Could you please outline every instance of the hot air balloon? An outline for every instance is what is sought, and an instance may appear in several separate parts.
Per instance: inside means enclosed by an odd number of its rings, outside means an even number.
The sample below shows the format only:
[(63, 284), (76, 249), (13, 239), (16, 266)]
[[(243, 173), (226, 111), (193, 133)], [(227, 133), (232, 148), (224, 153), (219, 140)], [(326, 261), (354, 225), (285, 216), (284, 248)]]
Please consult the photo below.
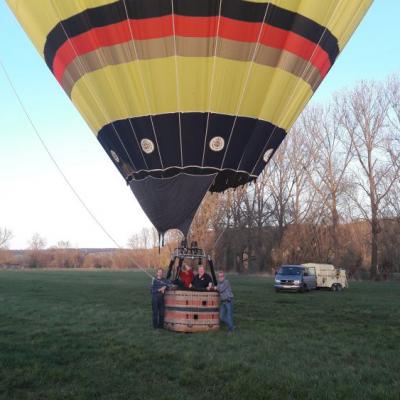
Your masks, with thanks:
[(207, 191), (220, 192), (255, 180), (267, 164), (302, 110), (328, 72), (367, 10), (372, 0), (165, 0), (6, 0), (55, 77), (95, 134), (106, 152), (132, 190), (144, 211), (161, 234), (172, 228), (180, 229), (186, 237), (195, 213)]

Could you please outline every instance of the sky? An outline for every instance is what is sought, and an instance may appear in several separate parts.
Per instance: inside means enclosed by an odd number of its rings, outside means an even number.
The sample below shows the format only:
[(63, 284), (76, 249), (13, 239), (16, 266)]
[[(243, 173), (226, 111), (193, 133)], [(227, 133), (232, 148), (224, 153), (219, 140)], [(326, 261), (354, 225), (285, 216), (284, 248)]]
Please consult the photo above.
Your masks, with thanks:
[[(121, 246), (125, 246), (131, 235), (151, 225), (138, 204), (129, 188), (71, 102), (56, 81), (3, 0), (0, 4), (0, 58), (8, 73), (33, 122), (60, 166), (81, 197), (106, 229)], [(16, 249), (26, 248), (33, 234), (38, 233), (46, 240), (49, 247), (60, 241), (68, 241), (75, 247), (115, 247), (115, 245), (93, 221), (65, 183), (45, 152), (23, 112), (4, 75), (0, 69), (0, 227), (6, 227), (14, 232), (10, 247)], [(384, 80), (391, 74), (400, 72), (400, 0), (375, 0), (366, 16), (312, 99), (312, 103), (327, 102), (335, 91), (355, 85), (361, 79)]]

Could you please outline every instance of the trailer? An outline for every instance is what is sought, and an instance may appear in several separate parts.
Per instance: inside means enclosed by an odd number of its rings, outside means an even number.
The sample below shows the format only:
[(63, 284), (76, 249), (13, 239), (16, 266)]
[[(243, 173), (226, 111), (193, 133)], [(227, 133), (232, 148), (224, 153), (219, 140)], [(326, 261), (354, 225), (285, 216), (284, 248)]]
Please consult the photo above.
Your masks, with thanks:
[(309, 268), (314, 268), (317, 280), (317, 288), (328, 288), (333, 291), (340, 291), (343, 289), (348, 288), (348, 282), (346, 273), (345, 269), (337, 268), (333, 265), (329, 264), (307, 263), (302, 265)]

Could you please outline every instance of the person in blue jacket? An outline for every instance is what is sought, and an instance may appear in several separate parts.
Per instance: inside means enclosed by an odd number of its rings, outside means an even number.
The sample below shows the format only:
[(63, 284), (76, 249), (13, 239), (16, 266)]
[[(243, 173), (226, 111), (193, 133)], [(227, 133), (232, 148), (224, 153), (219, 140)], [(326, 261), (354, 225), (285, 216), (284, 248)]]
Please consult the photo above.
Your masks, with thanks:
[(154, 329), (162, 329), (164, 326), (164, 316), (165, 312), (164, 297), (165, 291), (168, 285), (168, 281), (163, 278), (163, 269), (159, 268), (156, 275), (152, 280), (151, 288), (152, 306), (152, 320)]
[(227, 325), (228, 331), (230, 333), (232, 333), (234, 329), (233, 320), (233, 295), (231, 287), (229, 281), (226, 279), (223, 271), (220, 271), (218, 275), (218, 282), (217, 289), (220, 295), (220, 320)]

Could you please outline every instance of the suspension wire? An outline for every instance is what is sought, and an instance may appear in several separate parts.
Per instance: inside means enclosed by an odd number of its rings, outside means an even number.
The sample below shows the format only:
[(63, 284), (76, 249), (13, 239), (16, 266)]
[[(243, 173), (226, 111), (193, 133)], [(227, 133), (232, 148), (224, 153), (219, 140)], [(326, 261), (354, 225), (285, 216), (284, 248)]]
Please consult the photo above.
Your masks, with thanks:
[[(318, 41), (315, 45), (312, 53), (308, 60), (310, 64), (306, 64), (301, 74), (294, 87), (290, 96), (286, 100), (286, 108), (295, 97), (297, 88), (304, 79), (304, 78), (308, 73), (311, 67), (311, 62), (322, 40), (325, 39), (325, 35), (329, 28), (327, 28), (336, 15), (338, 8), (332, 9), (335, 5), (334, 2), (328, 12), (333, 11), (327, 21), (322, 34)], [(265, 150), (266, 150), (278, 127), (276, 123), (266, 143), (263, 147), (261, 152), (250, 174), (253, 175), (257, 166), (259, 162), (263, 156)], [(270, 156), (267, 162), (272, 158)], [(308, 102), (312, 96), (306, 101)], [(282, 104), (282, 99), (279, 103)], [(240, 165), (242, 160), (241, 160), (239, 164)]]
[[(99, 97), (95, 92), (91, 90), (89, 82), (87, 84), (83, 78), (82, 80), (83, 84), (86, 88), (88, 92), (92, 97), (97, 106), (99, 111), (105, 116), (108, 121), (111, 121), (111, 125), (121, 145), (125, 152), (127, 157), (135, 170), (137, 170), (137, 168), (133, 162), (116, 128), (114, 123), (108, 114), (107, 111), (101, 103), (101, 99)], [(80, 69), (82, 73), (82, 78), (86, 76), (89, 71), (80, 57), (77, 50), (67, 32), (64, 26), (63, 20), (59, 11), (58, 7), (54, 4), (54, 0), (50, 0), (53, 9), (57, 16), (60, 21), (59, 23), (62, 29), (67, 40), (75, 54), (76, 58), (78, 62), (78, 69)], [(97, 55), (98, 59), (101, 58)], [(124, 176), (125, 179), (129, 178)]]
[(215, 39), (215, 45), (213, 55), (213, 60), (211, 77), (210, 82), (210, 88), (208, 98), (208, 102), (206, 110), (208, 109), (206, 125), (203, 147), (202, 163), (202, 167), (204, 167), (204, 161), (206, 149), (206, 143), (208, 134), (210, 117), (211, 113), (211, 106), (212, 96), (214, 85), (215, 75), (216, 61), (218, 50), (219, 35), (220, 27), (221, 16), (222, 4), (223, 0), (219, 0), (219, 6), (217, 26), (216, 30)]
[(217, 244), (221, 238), (223, 234), (224, 234), (228, 227), (228, 226), (227, 224), (218, 236), (211, 250), (211, 252), (213, 252)]
[(176, 84), (177, 100), (178, 117), (179, 133), (180, 147), (181, 167), (184, 167), (183, 154), (182, 130), (181, 113), (182, 115), (181, 109), (180, 90), (179, 71), (178, 62), (177, 45), (176, 32), (175, 23), (175, 19), (174, 0), (171, 0), (171, 9), (172, 25), (173, 35), (174, 53), (175, 75)]
[(257, 40), (255, 44), (254, 50), (249, 66), (247, 70), (246, 76), (241, 94), (237, 105), (233, 123), (230, 131), (220, 168), (222, 169), (228, 152), (231, 141), (236, 125), (240, 110), (241, 109), (250, 80), (250, 76), (254, 66), (257, 55), (261, 46), (260, 40), (261, 40), (263, 34), (265, 34), (264, 29), (264, 25), (266, 21), (268, 16), (268, 12), (271, 4), (267, 2), (264, 14), (263, 19), (260, 25), (260, 29), (258, 33)]
[(142, 68), (140, 64), (140, 58), (137, 49), (132, 29), (130, 21), (128, 9), (126, 4), (126, 0), (122, 0), (127, 19), (126, 20), (128, 24), (129, 30), (131, 37), (131, 41), (135, 54), (136, 60), (138, 60), (138, 73), (141, 83), (143, 90), (145, 100), (148, 111), (154, 137), (156, 144), (162, 170), (164, 172), (164, 165), (160, 150), (160, 147), (158, 141), (154, 122), (151, 107), (151, 102), (149, 98), (150, 97), (146, 86), (144, 76), (143, 78)]
[[(0, 66), (22, 110), (33, 130), (40, 143), (64, 181), (76, 198), (92, 219), (103, 232), (115, 245), (119, 249), (124, 249), (111, 234), (107, 230), (103, 224), (99, 220), (79, 194), (58, 163), (39, 132), (21, 98), (18, 93), (4, 64), (0, 58)], [(131, 259), (135, 266), (151, 278), (155, 278), (148, 271), (139, 265), (136, 261)]]

